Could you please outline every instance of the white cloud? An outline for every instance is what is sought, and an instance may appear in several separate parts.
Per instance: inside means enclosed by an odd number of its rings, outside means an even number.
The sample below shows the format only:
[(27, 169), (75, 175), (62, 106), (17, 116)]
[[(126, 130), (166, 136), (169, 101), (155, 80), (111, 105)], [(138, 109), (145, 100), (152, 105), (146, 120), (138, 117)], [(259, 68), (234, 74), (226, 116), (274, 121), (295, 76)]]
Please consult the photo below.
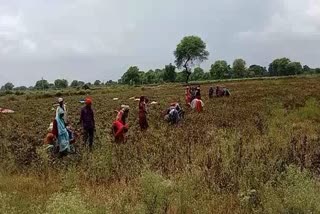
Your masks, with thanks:
[(308, 39), (308, 37), (312, 37), (315, 35), (320, 35), (320, 1), (316, 0), (307, 0), (303, 1), (295, 0), (282, 0), (282, 10), (276, 12), (269, 17), (271, 17), (265, 26), (262, 26), (262, 29), (258, 30), (249, 30), (237, 33), (241, 39), (249, 39), (265, 41), (270, 39), (270, 37), (273, 39), (285, 39), (282, 37), (288, 36), (289, 38), (295, 36), (299, 39)]

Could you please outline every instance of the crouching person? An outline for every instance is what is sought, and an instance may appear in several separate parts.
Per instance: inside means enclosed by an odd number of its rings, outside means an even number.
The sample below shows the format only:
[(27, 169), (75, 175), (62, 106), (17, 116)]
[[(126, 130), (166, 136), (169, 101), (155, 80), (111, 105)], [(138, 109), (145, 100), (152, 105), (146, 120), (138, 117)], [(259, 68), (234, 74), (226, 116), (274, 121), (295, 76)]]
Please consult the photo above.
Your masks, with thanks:
[(195, 98), (191, 103), (191, 108), (195, 110), (200, 113), (201, 111), (202, 113), (204, 105), (203, 101), (197, 98)]
[(112, 128), (112, 132), (115, 139), (115, 142), (118, 143), (125, 143), (126, 141), (126, 135), (125, 135), (128, 131), (129, 127), (128, 129), (128, 124), (126, 124), (124, 125), (121, 121), (117, 120), (113, 122)]
[(224, 88), (226, 87), (217, 86), (216, 89), (216, 95), (217, 97), (230, 96), (231, 94), (229, 90), (230, 89)]
[(117, 112), (117, 115), (116, 120), (121, 122), (124, 126), (126, 124), (129, 116), (129, 111), (130, 109), (128, 105), (121, 105), (121, 109), (119, 111), (115, 111)]
[(166, 110), (164, 119), (171, 124), (178, 124), (183, 117), (184, 115), (184, 113), (182, 109), (178, 103), (172, 103), (170, 107)]

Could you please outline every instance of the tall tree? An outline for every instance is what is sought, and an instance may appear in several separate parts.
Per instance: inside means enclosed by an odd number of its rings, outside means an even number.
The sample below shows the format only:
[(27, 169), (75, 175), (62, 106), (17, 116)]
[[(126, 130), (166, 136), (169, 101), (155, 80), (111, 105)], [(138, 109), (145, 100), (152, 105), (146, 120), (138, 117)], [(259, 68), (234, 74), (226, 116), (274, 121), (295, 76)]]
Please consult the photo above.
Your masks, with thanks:
[(54, 84), (57, 89), (61, 89), (69, 87), (68, 86), (68, 81), (64, 79), (58, 79), (54, 81)]
[(191, 68), (194, 64), (196, 62), (200, 63), (208, 59), (209, 53), (206, 49), (206, 45), (202, 40), (200, 37), (194, 36), (187, 36), (186, 38), (185, 36), (177, 46), (175, 51), (174, 52), (176, 66), (179, 68), (183, 67), (185, 70), (187, 76), (186, 77), (186, 83), (188, 83), (190, 75), (191, 75)]
[(124, 84), (136, 84), (140, 83), (140, 79), (139, 68), (136, 66), (132, 66), (126, 71), (128, 72), (125, 72), (121, 78), (121, 82)]
[(155, 69), (156, 82), (159, 83), (163, 82), (164, 72), (164, 70), (162, 69)]
[(6, 84), (1, 87), (1, 90), (7, 90), (8, 91), (13, 90), (14, 86), (11, 82), (7, 82)]
[(177, 75), (175, 71), (176, 67), (170, 63), (170, 64), (165, 66), (163, 77), (163, 80), (166, 82), (175, 82), (176, 78), (176, 74)]
[(35, 85), (34, 88), (38, 90), (44, 90), (49, 89), (49, 82), (47, 80), (41, 79), (43, 80), (38, 80)]
[(83, 81), (78, 81), (78, 85), (79, 87), (83, 87), (85, 84), (85, 82)]
[(95, 86), (100, 86), (101, 85), (101, 81), (100, 80), (96, 80), (94, 83)]
[(152, 70), (148, 70), (150, 71), (146, 72), (145, 76), (146, 78), (146, 82), (149, 84), (156, 83), (156, 76), (154, 71)]
[(184, 82), (186, 78), (186, 74), (183, 70), (182, 72), (179, 72), (177, 73), (176, 82)]
[(75, 80), (73, 80), (70, 85), (70, 87), (78, 87), (79, 85), (79, 81)]
[(290, 59), (286, 58), (279, 58), (281, 59), (276, 59), (270, 64), (268, 69), (269, 73), (271, 76), (275, 76), (288, 75), (287, 68), (288, 64), (291, 62)]
[(226, 77), (224, 76), (227, 76), (229, 69), (227, 62), (223, 60), (218, 60), (213, 64), (211, 66), (210, 73), (212, 78), (217, 79), (222, 79)]
[(203, 80), (204, 76), (204, 70), (202, 68), (198, 67), (196, 68), (195, 68), (193, 73), (191, 74), (190, 78), (192, 81), (196, 81)]
[(300, 62), (290, 62), (286, 67), (286, 75), (297, 75), (302, 74), (303, 70), (302, 71), (302, 66)]
[(312, 69), (307, 65), (304, 65), (303, 68), (303, 73), (312, 73)]
[(251, 65), (248, 70), (249, 76), (263, 76), (267, 74), (267, 70), (266, 68), (259, 65)]
[(233, 69), (232, 67), (233, 73), (233, 75), (237, 78), (241, 78), (246, 77), (247, 74), (246, 63), (243, 59), (236, 59), (233, 63)]

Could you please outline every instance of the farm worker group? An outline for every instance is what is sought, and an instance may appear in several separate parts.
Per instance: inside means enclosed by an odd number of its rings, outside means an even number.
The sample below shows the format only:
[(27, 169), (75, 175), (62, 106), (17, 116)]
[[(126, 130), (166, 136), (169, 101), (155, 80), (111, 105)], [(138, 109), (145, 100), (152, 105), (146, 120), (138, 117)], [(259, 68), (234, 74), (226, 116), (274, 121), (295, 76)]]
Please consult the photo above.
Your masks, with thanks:
[[(59, 98), (54, 120), (50, 125), (49, 132), (46, 139), (48, 144), (53, 144), (56, 140), (58, 151), (60, 156), (64, 156), (70, 152), (70, 145), (75, 141), (74, 136), (74, 130), (70, 127), (68, 123), (67, 108), (63, 98)], [(95, 125), (94, 113), (92, 107), (92, 98), (86, 98), (82, 103), (86, 105), (81, 109), (80, 116), (80, 120), (78, 124), (81, 124), (83, 132), (83, 142), (88, 145), (90, 150), (92, 149), (94, 141)], [(112, 124), (112, 134), (116, 143), (122, 143), (126, 141), (126, 133), (129, 131), (128, 120), (130, 108), (128, 105), (121, 105), (119, 110), (116, 110), (117, 113), (116, 118)], [(187, 86), (185, 92), (185, 97), (186, 105), (198, 112), (202, 112), (203, 110), (204, 104), (201, 98), (201, 91), (200, 86), (194, 87)], [(178, 102), (173, 102), (164, 112), (164, 120), (171, 124), (178, 124), (184, 116), (184, 112)], [(138, 104), (139, 112), (138, 116), (139, 118), (139, 124), (141, 131), (147, 130), (149, 126), (147, 118), (149, 101), (147, 97), (141, 96), (139, 100), (139, 106)], [(214, 94), (218, 97), (226, 96), (230, 96), (230, 91), (226, 88), (217, 86), (215, 90), (211, 86), (209, 89), (209, 98), (213, 98)]]
[[(67, 114), (66, 104), (64, 102), (63, 98), (58, 98), (58, 106), (56, 110), (56, 114), (54, 119), (49, 128), (49, 132), (46, 138), (46, 144), (53, 145), (53, 147), (56, 141), (56, 146), (58, 153), (60, 157), (67, 155), (70, 151), (70, 144), (74, 143), (75, 139), (74, 138), (74, 132), (68, 123)], [(80, 120), (79, 124), (81, 124), (84, 132), (83, 139), (85, 143), (88, 143), (90, 149), (92, 148), (94, 136), (95, 125), (94, 114), (92, 108), (91, 109), (92, 101), (89, 97), (85, 101), (85, 106), (81, 110), (80, 116)]]

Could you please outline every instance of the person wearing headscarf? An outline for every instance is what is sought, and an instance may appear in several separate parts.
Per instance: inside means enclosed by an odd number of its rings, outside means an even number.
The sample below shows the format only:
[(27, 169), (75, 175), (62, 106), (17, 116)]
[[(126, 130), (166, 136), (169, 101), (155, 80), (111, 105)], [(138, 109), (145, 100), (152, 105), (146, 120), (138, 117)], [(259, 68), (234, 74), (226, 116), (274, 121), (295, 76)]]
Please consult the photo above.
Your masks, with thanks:
[(64, 119), (65, 112), (63, 108), (59, 106), (56, 113), (55, 123), (54, 126), (56, 125), (56, 131), (53, 132), (55, 132), (58, 143), (59, 148), (59, 152), (61, 156), (65, 155), (70, 152), (70, 148), (69, 135), (67, 130), (66, 127)]
[(121, 108), (118, 112), (117, 110), (117, 115), (116, 120), (121, 122), (124, 126), (127, 122), (127, 121), (129, 114), (129, 109), (130, 109), (128, 105), (121, 105)]
[(147, 99), (143, 96), (140, 97), (139, 106), (139, 123), (141, 130), (146, 130), (148, 128), (147, 115), (147, 102), (146, 104)]
[(80, 122), (81, 126), (82, 124), (83, 132), (84, 132), (83, 139), (85, 144), (89, 143), (89, 147), (91, 151), (92, 148), (94, 139), (95, 123), (94, 114), (92, 107), (92, 99), (90, 98), (86, 98), (85, 101), (85, 106), (81, 109)]
[(65, 124), (68, 124), (68, 119), (67, 108), (63, 98), (58, 98), (58, 106), (56, 110), (56, 115), (58, 112), (59, 108), (63, 109), (64, 111), (64, 119), (63, 117)]
[(200, 100), (201, 100), (201, 90), (200, 85), (198, 85), (195, 90), (195, 97)]

